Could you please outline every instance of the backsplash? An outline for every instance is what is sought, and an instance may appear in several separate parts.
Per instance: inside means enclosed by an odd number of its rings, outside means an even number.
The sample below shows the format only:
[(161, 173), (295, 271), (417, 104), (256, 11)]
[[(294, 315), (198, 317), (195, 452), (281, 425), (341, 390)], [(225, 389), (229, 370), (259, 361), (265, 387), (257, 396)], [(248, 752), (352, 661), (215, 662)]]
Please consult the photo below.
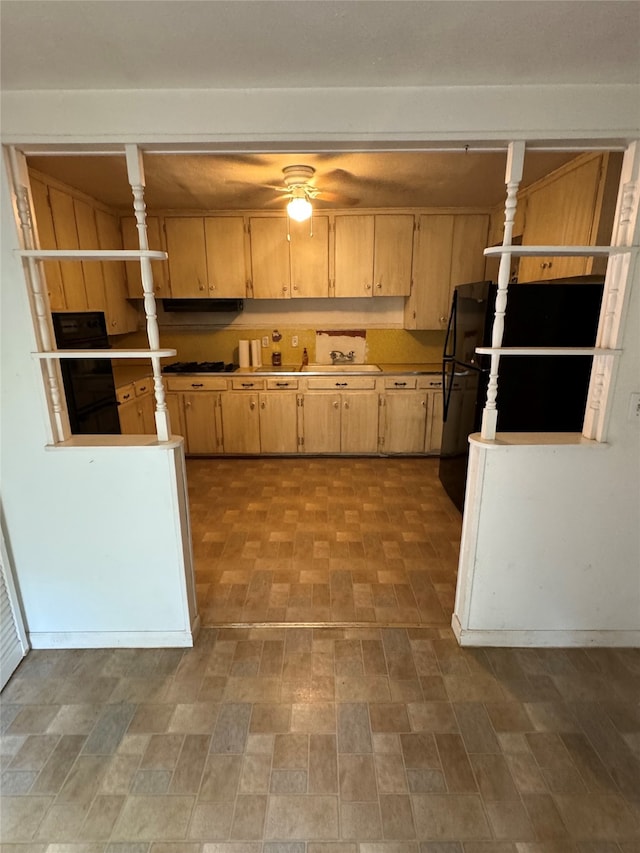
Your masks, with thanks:
[[(326, 331), (326, 326), (321, 330), (305, 328), (292, 328), (280, 329), (283, 338), (275, 345), (272, 339), (273, 328), (247, 328), (204, 330), (200, 329), (172, 331), (165, 329), (161, 331), (161, 347), (178, 349), (177, 361), (212, 361), (216, 360), (238, 363), (238, 343), (240, 339), (269, 338), (269, 347), (261, 348), (263, 365), (270, 363), (272, 350), (280, 349), (283, 364), (297, 365), (301, 363), (303, 350), (306, 346), (310, 363), (326, 360), (318, 357), (316, 350), (317, 331)], [(366, 363), (438, 363), (441, 359), (445, 332), (437, 331), (409, 331), (401, 329), (367, 329), (366, 333), (365, 356)], [(110, 339), (114, 349), (148, 347), (145, 333), (140, 331)], [(298, 336), (298, 347), (293, 347), (291, 341), (294, 336)]]

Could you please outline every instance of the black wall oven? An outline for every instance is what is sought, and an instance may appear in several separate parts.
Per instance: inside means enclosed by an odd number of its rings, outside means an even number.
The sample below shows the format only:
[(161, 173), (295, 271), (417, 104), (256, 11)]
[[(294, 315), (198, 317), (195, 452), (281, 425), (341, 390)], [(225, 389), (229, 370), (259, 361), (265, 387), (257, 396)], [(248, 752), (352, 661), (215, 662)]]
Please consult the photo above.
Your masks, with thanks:
[[(111, 360), (94, 358), (60, 359), (65, 393), (72, 434), (120, 434), (118, 408)], [(105, 314), (101, 312), (84, 312), (66, 313), (58, 312), (52, 314), (57, 349), (106, 349), (110, 347), (106, 330)]]

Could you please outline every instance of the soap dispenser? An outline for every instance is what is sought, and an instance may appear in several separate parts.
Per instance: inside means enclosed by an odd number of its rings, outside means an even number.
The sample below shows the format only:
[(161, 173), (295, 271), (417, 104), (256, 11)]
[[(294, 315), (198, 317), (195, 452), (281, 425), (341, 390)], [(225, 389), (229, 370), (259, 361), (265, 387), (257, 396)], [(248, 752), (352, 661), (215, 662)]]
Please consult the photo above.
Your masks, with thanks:
[(302, 364), (303, 366), (308, 365), (309, 361), (308, 354), (306, 346), (303, 350), (302, 359)]

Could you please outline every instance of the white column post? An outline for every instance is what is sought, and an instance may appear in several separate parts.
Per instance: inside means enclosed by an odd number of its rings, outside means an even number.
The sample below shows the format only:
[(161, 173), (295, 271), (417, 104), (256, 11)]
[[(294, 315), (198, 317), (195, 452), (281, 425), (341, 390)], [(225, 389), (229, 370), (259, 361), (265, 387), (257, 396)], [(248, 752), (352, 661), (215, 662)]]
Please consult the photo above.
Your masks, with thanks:
[[(149, 250), (146, 220), (146, 207), (144, 199), (145, 178), (141, 150), (135, 145), (127, 144), (125, 148), (128, 178), (132, 190), (140, 250)], [(151, 262), (147, 257), (140, 260), (147, 333), (150, 349), (160, 349), (160, 342), (156, 300), (154, 295), (153, 276)], [(157, 435), (160, 442), (170, 439), (171, 431), (160, 358), (151, 357), (156, 405), (155, 416)]]
[[(39, 245), (31, 204), (28, 168), (24, 154), (11, 145), (8, 154), (21, 246), (25, 249), (38, 249)], [(43, 352), (55, 350), (51, 321), (46, 280), (41, 262), (30, 258), (22, 260), (27, 282), (38, 351)], [(42, 359), (42, 365), (47, 391), (47, 403), (50, 415), (54, 442), (64, 441), (71, 437), (71, 431), (67, 411), (63, 401), (62, 382), (59, 364), (50, 359)]]
[[(517, 193), (522, 176), (525, 150), (525, 142), (519, 141), (509, 143), (505, 180), (507, 192), (505, 207), (505, 220), (503, 246), (510, 246), (512, 242), (513, 227), (517, 202)], [(511, 261), (511, 255), (504, 252), (501, 256), (498, 275), (498, 284), (491, 344), (492, 348), (498, 348), (502, 345)], [(495, 353), (491, 357), (491, 362), (487, 397), (482, 420), (481, 433), (483, 439), (495, 440), (498, 413), (496, 404), (500, 355)]]
[[(611, 255), (608, 262), (596, 346), (605, 349), (619, 349), (622, 339), (622, 319), (625, 315), (625, 306), (629, 295), (636, 259), (630, 254)], [(611, 245), (625, 247), (634, 245), (640, 229), (640, 143), (637, 139), (629, 145), (625, 153), (622, 168)], [(608, 401), (617, 361), (608, 355), (594, 356), (583, 430), (583, 434), (586, 438), (602, 441), (606, 441)]]

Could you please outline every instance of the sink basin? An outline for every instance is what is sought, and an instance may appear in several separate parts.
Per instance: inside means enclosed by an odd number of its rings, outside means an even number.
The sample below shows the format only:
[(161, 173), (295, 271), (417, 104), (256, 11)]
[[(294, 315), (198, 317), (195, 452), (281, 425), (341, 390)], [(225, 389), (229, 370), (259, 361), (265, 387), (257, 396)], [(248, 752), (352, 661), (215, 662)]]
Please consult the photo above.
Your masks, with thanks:
[(289, 373), (298, 372), (300, 368), (298, 365), (283, 365), (279, 366), (265, 365), (260, 366), (252, 368), (254, 372), (285, 373)]
[(357, 373), (366, 372), (379, 372), (382, 370), (377, 365), (371, 364), (333, 364), (329, 365), (323, 364), (310, 364), (301, 367), (301, 371), (320, 372), (353, 372)]

